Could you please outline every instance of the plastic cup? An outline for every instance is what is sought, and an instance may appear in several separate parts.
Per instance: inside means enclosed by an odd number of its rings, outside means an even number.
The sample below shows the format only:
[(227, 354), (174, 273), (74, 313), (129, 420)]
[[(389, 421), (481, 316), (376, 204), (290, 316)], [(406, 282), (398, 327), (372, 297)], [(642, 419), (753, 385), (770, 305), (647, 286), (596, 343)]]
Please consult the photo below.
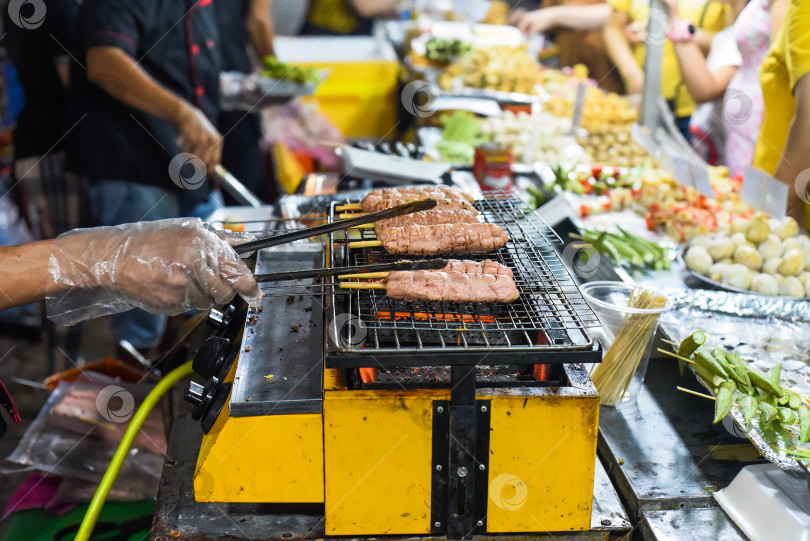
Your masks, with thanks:
[(671, 309), (671, 303), (668, 299), (663, 307), (655, 309), (646, 309), (630, 308), (628, 304), (633, 290), (642, 290), (666, 298), (666, 296), (654, 289), (621, 282), (598, 281), (587, 283), (580, 288), (585, 299), (594, 311), (602, 325), (597, 334), (601, 341), (605, 352), (609, 350), (617, 333), (624, 323), (627, 317), (634, 314), (655, 316), (655, 322), (646, 347), (620, 402), (608, 404), (603, 401), (604, 405), (624, 405), (635, 404), (643, 383), (649, 361), (660, 314)]

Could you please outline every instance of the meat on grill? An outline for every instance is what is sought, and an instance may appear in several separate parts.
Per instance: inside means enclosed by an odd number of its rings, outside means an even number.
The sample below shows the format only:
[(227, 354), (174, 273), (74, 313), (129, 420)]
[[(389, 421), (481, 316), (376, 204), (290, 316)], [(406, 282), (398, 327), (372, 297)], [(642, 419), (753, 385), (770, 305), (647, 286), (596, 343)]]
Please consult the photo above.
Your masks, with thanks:
[(415, 225), (407, 227), (395, 227), (383, 228), (377, 235), (378, 239), (389, 253), (396, 254), (433, 255), (448, 253), (487, 253), (502, 247), (510, 240), (503, 229), (493, 224), (483, 223), (474, 224), (457, 224)]
[(478, 302), (482, 303), (497, 302), (512, 302), (520, 296), (512, 277), (501, 275), (467, 273), (455, 271), (435, 271), (419, 270), (417, 271), (396, 271), (390, 272), (384, 282), (387, 296), (399, 300), (410, 301)]
[(441, 186), (433, 187), (413, 187), (372, 190), (363, 200), (361, 204), (363, 212), (374, 212), (396, 206), (417, 199), (432, 198), (437, 200), (437, 210), (464, 210), (477, 213), (470, 196), (452, 188)]
[(474, 203), (475, 199), (470, 195), (456, 188), (442, 185), (432, 185), (430, 186), (409, 186), (397, 188), (387, 188), (374, 190), (367, 194), (374, 197), (380, 194), (384, 195), (389, 194), (394, 194), (416, 198), (421, 198), (428, 197), (428, 194), (434, 194), (438, 193), (446, 197), (460, 197), (470, 203)]
[(449, 259), (447, 265), (443, 268), (438, 270), (444, 272), (448, 272), (452, 271), (467, 274), (483, 274), (504, 276), (512, 278), (514, 274), (510, 268), (498, 262), (487, 259), (480, 262), (468, 260)]
[(405, 227), (415, 225), (428, 225), (445, 224), (468, 223), (480, 223), (476, 214), (468, 211), (461, 210), (457, 211), (432, 209), (396, 217), (376, 222), (375, 227), (378, 232), (381, 228), (396, 227)]

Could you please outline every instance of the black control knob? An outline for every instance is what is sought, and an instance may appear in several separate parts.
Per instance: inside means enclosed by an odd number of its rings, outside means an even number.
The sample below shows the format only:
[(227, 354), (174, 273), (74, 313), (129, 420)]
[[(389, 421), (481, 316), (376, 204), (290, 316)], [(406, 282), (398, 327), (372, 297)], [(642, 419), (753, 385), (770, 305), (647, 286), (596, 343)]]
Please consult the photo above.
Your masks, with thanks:
[(201, 421), (202, 428), (204, 433), (208, 434), (222, 411), (223, 407), (227, 402), (228, 397), (232, 387), (232, 383), (225, 383), (218, 387), (216, 391), (212, 396), (209, 402), (206, 410), (202, 416)]
[(230, 340), (215, 336), (210, 336), (203, 344), (195, 356), (192, 367), (194, 371), (206, 380), (214, 376), (217, 372), (228, 352), (230, 344)]

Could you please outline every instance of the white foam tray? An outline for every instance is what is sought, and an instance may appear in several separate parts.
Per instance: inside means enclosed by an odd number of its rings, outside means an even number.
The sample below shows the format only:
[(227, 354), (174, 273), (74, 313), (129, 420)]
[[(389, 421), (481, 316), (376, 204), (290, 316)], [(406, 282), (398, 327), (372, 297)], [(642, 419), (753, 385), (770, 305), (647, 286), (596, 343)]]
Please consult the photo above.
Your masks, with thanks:
[(751, 541), (810, 541), (810, 493), (806, 479), (799, 479), (784, 472), (771, 463), (744, 467), (728, 487), (715, 493), (714, 497), (723, 509)]

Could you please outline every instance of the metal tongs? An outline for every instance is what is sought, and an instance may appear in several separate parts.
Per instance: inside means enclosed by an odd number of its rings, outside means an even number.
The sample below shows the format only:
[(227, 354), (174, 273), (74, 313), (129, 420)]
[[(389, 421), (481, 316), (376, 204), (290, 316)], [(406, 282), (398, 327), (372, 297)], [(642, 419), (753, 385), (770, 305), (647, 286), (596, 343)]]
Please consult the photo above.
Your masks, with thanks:
[(234, 250), (239, 254), (251, 252), (255, 250), (288, 243), (355, 226), (435, 208), (437, 204), (436, 199), (428, 198), (409, 202), (381, 211), (365, 214), (361, 216), (340, 220), (334, 222), (264, 238), (234, 246)]
[(404, 261), (389, 263), (316, 269), (260, 274), (253, 276), (257, 282), (267, 282), (316, 278), (332, 276), (351, 275), (392, 271), (415, 270), (431, 270), (445, 268), (449, 261), (442, 259), (432, 260)]

